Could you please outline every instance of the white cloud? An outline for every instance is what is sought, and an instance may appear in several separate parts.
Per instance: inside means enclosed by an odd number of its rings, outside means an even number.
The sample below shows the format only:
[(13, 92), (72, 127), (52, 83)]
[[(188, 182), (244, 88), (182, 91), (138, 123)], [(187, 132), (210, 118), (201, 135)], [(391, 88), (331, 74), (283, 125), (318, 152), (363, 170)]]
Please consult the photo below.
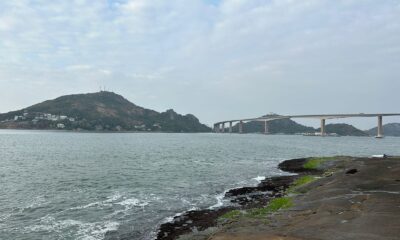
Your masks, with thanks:
[(70, 65), (72, 66), (68, 66), (64, 69), (74, 71), (89, 70), (94, 68), (90, 65)]
[[(139, 104), (159, 110), (173, 107), (182, 112), (193, 112), (206, 122), (232, 117), (251, 116), (260, 112), (313, 113), (327, 110), (350, 112), (386, 110), (392, 111), (394, 106), (386, 103), (399, 101), (395, 89), (400, 88), (398, 79), (400, 30), (400, 5), (393, 1), (354, 0), (350, 1), (309, 0), (301, 1), (279, 0), (264, 1), (224, 0), (214, 5), (201, 0), (187, 1), (181, 0), (165, 1), (159, 0), (93, 1), (78, 0), (74, 1), (19, 0), (0, 2), (0, 105), (1, 113), (36, 102), (35, 94), (44, 98), (43, 84), (52, 97), (56, 94), (98, 90), (98, 85), (107, 85)], [(15, 89), (23, 84), (31, 86), (32, 95), (16, 105), (7, 100)], [(314, 101), (323, 91), (325, 101)], [(380, 101), (384, 95), (388, 101)], [(42, 87), (34, 87), (40, 82)]]
[(14, 18), (5, 16), (5, 17), (0, 18), (0, 31), (7, 31), (12, 29), (15, 24), (15, 20)]
[(121, 8), (124, 10), (134, 14), (139, 12), (144, 9), (144, 7), (147, 5), (145, 4), (150, 2), (143, 0), (131, 0), (126, 3), (121, 5)]

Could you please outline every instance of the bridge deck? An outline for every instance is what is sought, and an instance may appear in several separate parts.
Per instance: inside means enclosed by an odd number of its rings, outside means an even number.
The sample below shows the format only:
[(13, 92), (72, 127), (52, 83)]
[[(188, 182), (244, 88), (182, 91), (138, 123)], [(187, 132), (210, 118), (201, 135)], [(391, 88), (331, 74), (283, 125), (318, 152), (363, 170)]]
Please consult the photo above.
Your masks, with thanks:
[(232, 120), (222, 121), (215, 123), (215, 125), (220, 124), (222, 124), (232, 122), (238, 122), (243, 121), (241, 122), (256, 121), (269, 121), (281, 119), (300, 118), (307, 118), (328, 119), (346, 118), (357, 117), (363, 117), (394, 116), (400, 116), (400, 113), (375, 113), (371, 114), (359, 113), (357, 114), (326, 114), (304, 115), (284, 115), (270, 116), (254, 118), (236, 119)]

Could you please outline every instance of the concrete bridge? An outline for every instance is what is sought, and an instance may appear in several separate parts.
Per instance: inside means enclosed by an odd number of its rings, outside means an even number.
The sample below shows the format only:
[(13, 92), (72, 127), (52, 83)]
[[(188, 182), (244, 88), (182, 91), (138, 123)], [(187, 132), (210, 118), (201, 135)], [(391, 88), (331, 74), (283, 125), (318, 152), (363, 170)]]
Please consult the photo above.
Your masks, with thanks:
[(238, 119), (218, 122), (214, 124), (214, 131), (218, 133), (225, 133), (225, 124), (229, 124), (228, 128), (228, 132), (232, 134), (232, 130), (233, 123), (239, 123), (238, 128), (238, 133), (243, 133), (243, 122), (257, 121), (264, 122), (264, 133), (267, 134), (269, 133), (268, 128), (268, 122), (275, 120), (282, 119), (303, 118), (320, 119), (321, 124), (321, 128), (320, 135), (325, 136), (326, 135), (325, 128), (325, 124), (327, 119), (351, 118), (358, 117), (377, 117), (377, 133), (376, 138), (383, 138), (383, 129), (382, 120), (384, 116), (400, 116), (400, 113), (377, 113), (371, 114), (360, 113), (356, 114), (327, 114), (305, 115), (285, 115), (287, 116), (279, 115), (274, 115), (256, 118)]

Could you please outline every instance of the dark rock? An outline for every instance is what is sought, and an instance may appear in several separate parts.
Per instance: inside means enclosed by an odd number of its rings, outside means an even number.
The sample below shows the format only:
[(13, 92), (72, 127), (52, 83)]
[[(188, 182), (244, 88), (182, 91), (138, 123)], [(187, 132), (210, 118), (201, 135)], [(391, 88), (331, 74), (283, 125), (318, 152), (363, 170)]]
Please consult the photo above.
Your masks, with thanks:
[(300, 158), (298, 159), (287, 160), (282, 162), (278, 165), (278, 166), (279, 169), (284, 170), (282, 171), (297, 173), (310, 171), (302, 166), (306, 163), (307, 159), (305, 158)]
[(224, 214), (229, 211), (233, 210), (232, 206), (213, 210), (207, 209), (208, 210), (203, 210), (189, 211), (184, 214), (180, 216), (175, 217), (172, 222), (165, 223), (160, 226), (159, 231), (157, 235), (157, 240), (172, 240), (176, 239), (181, 235), (189, 233), (195, 230), (201, 231), (213, 226), (217, 225), (217, 219)]
[[(235, 209), (247, 209), (265, 206), (272, 198), (283, 196), (285, 191), (299, 176), (297, 174), (292, 176), (279, 176), (267, 178), (254, 187), (243, 187), (229, 190), (225, 195), (225, 198), (230, 198), (230, 202), (236, 205), (210, 210), (211, 209), (203, 210), (189, 211), (182, 215), (175, 217), (173, 221), (161, 225), (158, 232), (156, 240), (173, 240), (184, 234), (190, 233), (195, 230), (200, 231), (217, 225), (217, 221), (219, 217), (228, 212)], [(300, 173), (309, 173), (310, 170), (302, 168), (307, 159), (300, 159), (288, 160), (279, 164), (279, 168), (284, 171)]]
[(267, 178), (261, 182), (258, 186), (258, 188), (263, 190), (264, 191), (271, 191), (275, 192), (275, 193), (284, 191), (285, 190), (292, 184), (294, 180), (298, 178), (298, 176), (277, 176), (279, 177), (275, 177)]
[(225, 197), (231, 197), (244, 195), (252, 193), (263, 192), (274, 192), (274, 193), (282, 191), (289, 187), (296, 177), (297, 176), (277, 176), (279, 177), (275, 177), (267, 178), (255, 187), (245, 187), (233, 189), (229, 190), (225, 195)]
[(346, 174), (354, 174), (358, 172), (358, 170), (354, 168), (355, 169), (350, 169), (346, 171)]
[(286, 160), (282, 162), (278, 165), (278, 168), (284, 171), (293, 173), (306, 174), (317, 174), (321, 173), (321, 170), (315, 169), (310, 169), (304, 168), (304, 164), (306, 163), (309, 158), (298, 158), (300, 159), (296, 159)]

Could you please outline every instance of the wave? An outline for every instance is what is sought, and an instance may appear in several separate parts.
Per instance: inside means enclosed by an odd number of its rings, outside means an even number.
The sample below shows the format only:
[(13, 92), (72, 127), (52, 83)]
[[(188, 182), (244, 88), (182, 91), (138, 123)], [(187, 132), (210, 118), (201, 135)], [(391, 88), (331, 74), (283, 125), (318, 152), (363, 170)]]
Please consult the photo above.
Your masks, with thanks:
[(31, 226), (27, 226), (24, 230), (30, 232), (39, 232), (43, 231), (50, 232), (68, 232), (67, 229), (77, 229), (75, 236), (72, 238), (79, 240), (99, 240), (104, 239), (105, 235), (108, 231), (114, 231), (118, 229), (119, 223), (114, 221), (94, 222), (90, 223), (71, 219), (57, 221), (52, 217), (47, 216), (41, 219), (42, 224), (35, 225)]
[[(102, 201), (96, 201), (86, 204), (66, 209), (56, 213), (49, 214), (39, 219), (39, 223), (34, 225), (26, 226), (23, 231), (27, 233), (32, 232), (47, 232), (60, 234), (61, 240), (65, 237), (69, 238), (71, 234), (74, 239), (83, 240), (98, 240), (103, 239), (108, 231), (118, 231), (120, 224), (114, 217), (119, 214), (129, 214), (129, 212), (136, 207), (139, 208), (143, 208), (150, 204), (150, 202), (133, 197), (127, 196), (118, 192), (116, 192)], [(90, 209), (91, 212), (105, 207), (109, 207), (114, 210), (109, 214), (102, 217), (102, 221), (91, 222), (73, 219), (60, 220), (58, 216), (61, 214), (63, 215), (69, 211), (81, 211), (84, 209)], [(68, 236), (62, 236), (63, 233), (68, 233)]]
[[(266, 177), (264, 176), (257, 176), (257, 177), (242, 181), (236, 184), (239, 185), (225, 190), (221, 193), (214, 196), (217, 202), (213, 205), (209, 206), (210, 207), (204, 209), (207, 209), (212, 210), (220, 208), (224, 206), (228, 203), (230, 203), (229, 199), (224, 200), (226, 199), (225, 198), (226, 193), (233, 189), (235, 189), (243, 187), (247, 185), (258, 185), (262, 181), (266, 179)], [(175, 215), (163, 218), (157, 225), (155, 230), (148, 234), (146, 239), (155, 239), (158, 233), (159, 229), (162, 224), (168, 223), (172, 223), (176, 217), (177, 217), (181, 216), (190, 211), (197, 210), (201, 209), (195, 206), (190, 208), (189, 209), (175, 214)]]
[(252, 179), (255, 180), (259, 183), (262, 183), (260, 182), (266, 179), (266, 177), (264, 176), (258, 176)]
[(140, 200), (136, 198), (128, 198), (130, 199), (126, 199), (120, 202), (115, 203), (119, 205), (125, 206), (130, 209), (131, 208), (135, 206), (143, 207), (149, 205), (149, 202), (143, 201), (143, 202)]
[(223, 206), (224, 204), (224, 200), (223, 200), (225, 196), (225, 194), (231, 189), (227, 189), (229, 190), (226, 190), (222, 193), (215, 196), (215, 197), (217, 201), (217, 203), (209, 207), (208, 209), (215, 209)]
[(98, 201), (94, 202), (84, 205), (70, 208), (69, 210), (77, 210), (89, 208), (94, 207), (111, 207), (117, 205), (123, 206), (126, 207), (126, 211), (127, 210), (131, 209), (136, 206), (140, 207), (144, 207), (148, 205), (150, 201), (143, 201), (137, 198), (130, 198), (126, 197), (119, 193), (114, 193), (114, 194), (103, 201)]

